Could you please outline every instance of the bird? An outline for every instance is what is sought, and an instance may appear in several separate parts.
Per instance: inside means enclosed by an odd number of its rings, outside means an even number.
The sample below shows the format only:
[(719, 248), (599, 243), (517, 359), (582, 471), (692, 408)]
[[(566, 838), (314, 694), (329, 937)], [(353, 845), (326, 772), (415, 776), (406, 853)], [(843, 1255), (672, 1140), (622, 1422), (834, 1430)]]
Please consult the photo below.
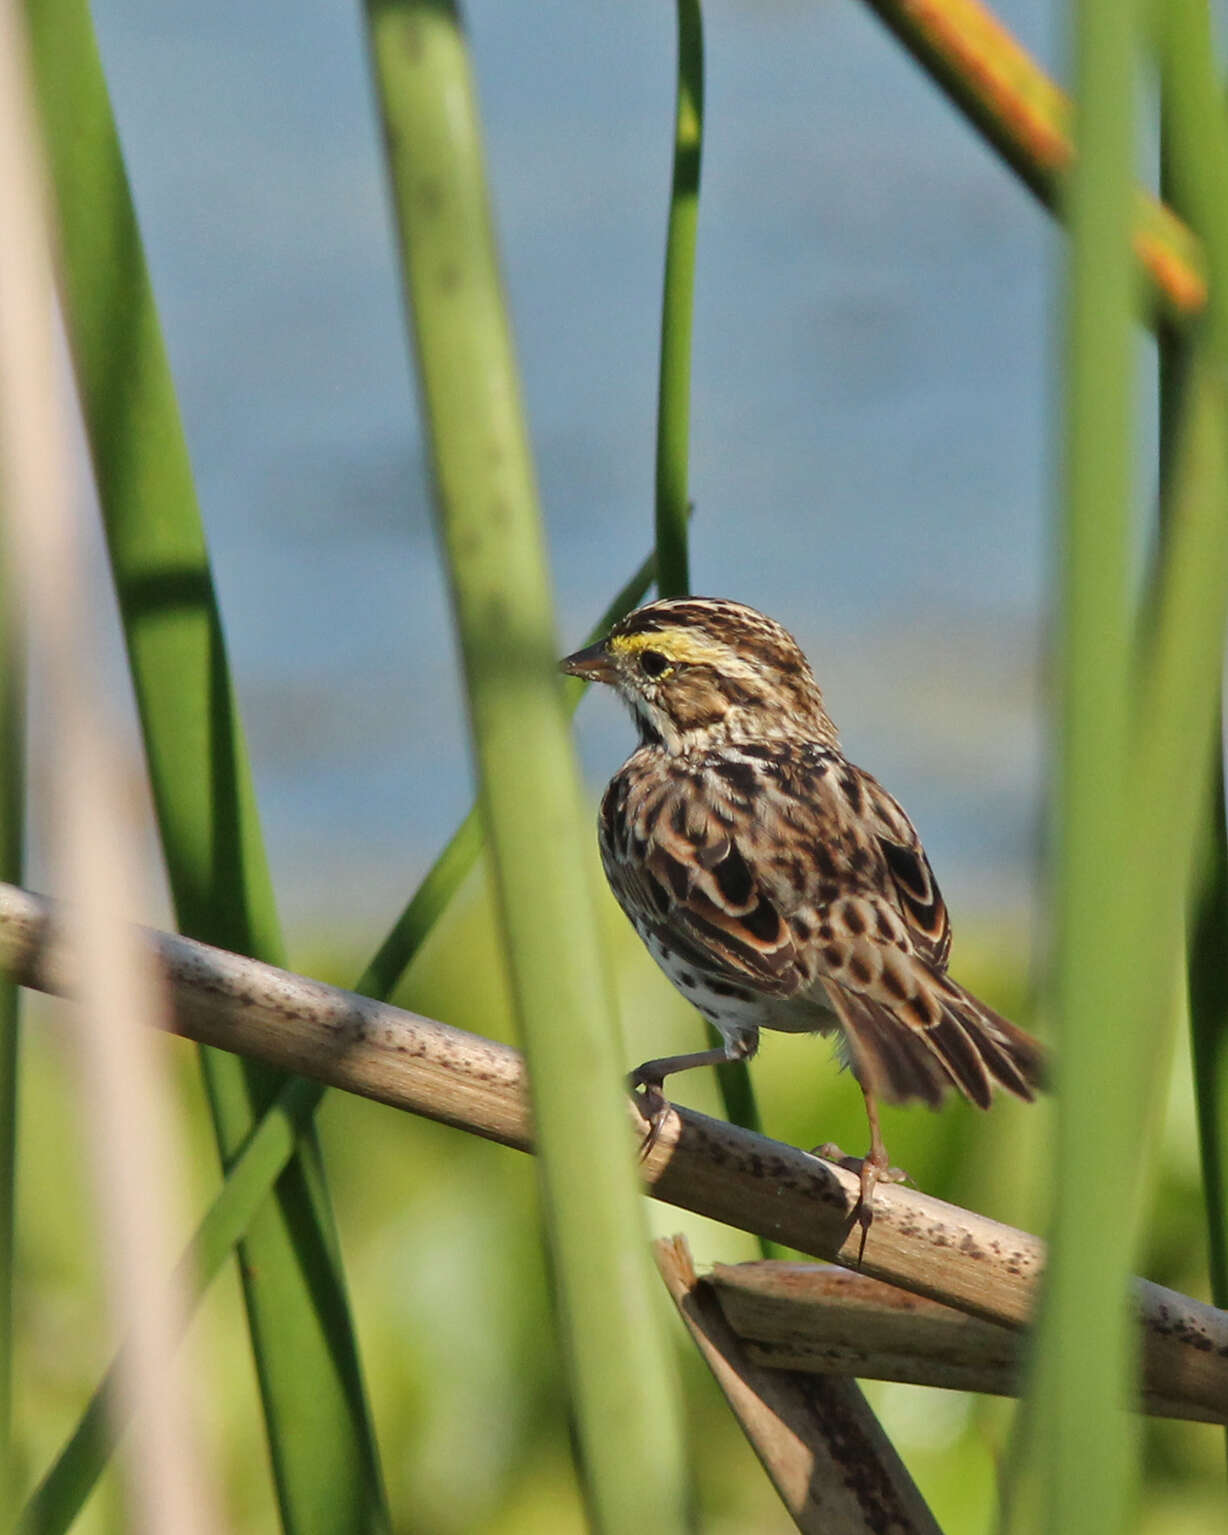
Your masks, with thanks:
[(631, 709), (639, 745), (612, 778), (600, 802), (598, 838), (603, 869), (616, 900), (662, 971), (720, 1034), (720, 1047), (646, 1061), (629, 1076), (647, 1126), (646, 1149), (656, 1141), (669, 1108), (662, 1085), (675, 1072), (753, 1057), (763, 1030), (831, 1035), (863, 1094), (871, 1138), (867, 1155), (858, 1162), (863, 1248), (876, 1183), (895, 1177), (882, 1139), (877, 1103), (920, 1101), (937, 1108), (952, 1088), (987, 1109), (996, 1086), (1030, 1102), (1047, 1080), (1047, 1053), (1040, 1043), (973, 995), (948, 974), (952, 924), (921, 841), (903, 808), (869, 773), (846, 759), (810, 665), (794, 637), (775, 620), (737, 601), (692, 596), (657, 600), (624, 616), (605, 638), (563, 659), (562, 671), (613, 687)]

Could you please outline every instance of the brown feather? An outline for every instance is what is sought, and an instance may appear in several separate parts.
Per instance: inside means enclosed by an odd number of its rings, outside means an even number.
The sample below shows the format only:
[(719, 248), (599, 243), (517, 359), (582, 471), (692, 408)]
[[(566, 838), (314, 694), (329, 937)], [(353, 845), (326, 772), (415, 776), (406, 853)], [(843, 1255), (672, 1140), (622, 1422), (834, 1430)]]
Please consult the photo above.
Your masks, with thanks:
[(909, 819), (897, 802), (868, 774), (861, 772), (861, 778), (868, 787), (869, 820), (883, 857), (897, 908), (907, 923), (917, 946), (931, 962), (945, 967), (951, 944), (951, 930), (947, 910), (925, 852)]
[(937, 1058), (913, 1030), (903, 1030), (888, 1009), (831, 981), (824, 987), (840, 1020), (847, 1043), (851, 1068), (863, 1088), (890, 1102), (899, 1103), (917, 1099), (937, 1108), (950, 1088), (950, 1079)]

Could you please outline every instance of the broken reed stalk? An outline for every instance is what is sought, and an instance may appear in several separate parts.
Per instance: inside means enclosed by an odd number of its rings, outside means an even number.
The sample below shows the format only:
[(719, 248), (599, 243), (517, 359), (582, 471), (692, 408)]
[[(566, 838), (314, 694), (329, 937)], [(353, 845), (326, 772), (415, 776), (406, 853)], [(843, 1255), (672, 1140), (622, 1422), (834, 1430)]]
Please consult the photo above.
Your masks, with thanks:
[(785, 1371), (758, 1363), (726, 1319), (711, 1286), (697, 1277), (685, 1239), (677, 1237), (653, 1243), (658, 1268), (683, 1320), (777, 1492), (802, 1535), (942, 1535), (888, 1437), (853, 1380)]
[[(837, 1265), (757, 1261), (729, 1265), (716, 1263), (703, 1282), (754, 1364), (804, 1373), (890, 1381), (1007, 1396), (1020, 1395), (1026, 1359), (1027, 1333), (984, 1320)], [(1145, 1414), (1223, 1423), (1226, 1407), (1170, 1399), (1151, 1389), (1151, 1373), (1157, 1360), (1156, 1333), (1149, 1331), (1144, 1341), (1140, 1407)]]

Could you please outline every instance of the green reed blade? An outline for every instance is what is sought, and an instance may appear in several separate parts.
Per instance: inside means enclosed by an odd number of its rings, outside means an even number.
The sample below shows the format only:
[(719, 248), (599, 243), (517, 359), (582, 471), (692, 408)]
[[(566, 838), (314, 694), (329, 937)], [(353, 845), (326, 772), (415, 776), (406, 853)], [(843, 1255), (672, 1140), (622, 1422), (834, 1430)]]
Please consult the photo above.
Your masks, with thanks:
[[(1207, 1224), (1209, 1270), (1212, 1300), (1221, 1308), (1228, 1306), (1228, 963), (1228, 826), (1225, 815), (1223, 708), (1212, 740), (1212, 765), (1198, 858), (1197, 883), (1186, 938), (1191, 1056)], [(1159, 335), (1159, 418), (1160, 482), (1163, 499), (1170, 499), (1181, 412), (1192, 349), (1185, 338), (1166, 330)], [(1167, 99), (1161, 74), (1161, 188), (1166, 201), (1173, 202), (1171, 151), (1173, 104)], [(1160, 546), (1167, 547), (1169, 529), (1162, 521)]]
[[(192, 936), (273, 961), (281, 959), (281, 941), (187, 451), (86, 0), (30, 0), (28, 13), (61, 242), (63, 292), (72, 348), (144, 738), (155, 805), (179, 926)], [(272, 1201), (251, 1224), (240, 1265), (284, 1528), (297, 1532), (366, 1531), (386, 1525), (383, 1493), (318, 1147), (307, 1137)], [(285, 1079), (219, 1052), (203, 1051), (202, 1063), (223, 1162), (233, 1157)]]
[(694, 282), (703, 132), (704, 63), (701, 0), (677, 0), (677, 80), (671, 193), (667, 233), (660, 348), (655, 511), (658, 588), (663, 598), (690, 593), (688, 538), (690, 408)]
[(1059, 764), (1055, 994), (1060, 1070), (1056, 1144), (1051, 1152), (1058, 1182), (1052, 1229), (1053, 1246), (1038, 1337), (1036, 1431), (1044, 1528), (1116, 1535), (1126, 1526), (1132, 1488), (1125, 1402), (1131, 1359), (1126, 1327), (1125, 1288), (1133, 1227), (1117, 1196), (1135, 1128), (1127, 1118), (1137, 1096), (1124, 1071), (1105, 1074), (1102, 1020), (1129, 1017), (1129, 975), (1121, 954), (1128, 880), (1108, 874), (1125, 841), (1126, 761), (1132, 630), (1128, 597), (1132, 505), (1134, 270), (1129, 241), (1134, 143), (1135, 17), (1131, 0), (1081, 0), (1076, 9), (1077, 140), (1082, 148), (1068, 183), (1069, 256), (1065, 444), (1066, 519), (1061, 557), (1061, 756)]
[[(1228, 218), (1223, 199), (1228, 150), (1211, 19), (1204, 0), (1177, 0), (1155, 14), (1163, 93), (1166, 171), (1179, 206), (1189, 212), (1204, 240), (1212, 286), (1206, 319), (1198, 337), (1183, 394), (1182, 419), (1173, 430), (1175, 469), (1166, 479), (1173, 504), (1163, 531), (1170, 573), (1157, 616), (1140, 719), (1157, 709), (1169, 724), (1149, 771), (1149, 791), (1163, 793), (1151, 830), (1159, 853), (1194, 837), (1193, 821), (1202, 807), (1203, 836), (1201, 885), (1189, 936), (1189, 989), (1194, 1076), (1207, 1209), (1212, 1288), (1217, 1305), (1228, 1305), (1228, 1195), (1225, 1190), (1228, 1101), (1228, 855), (1225, 831), (1221, 688), (1220, 681), (1228, 559), (1228, 395), (1223, 378), (1228, 362)], [(1193, 765), (1204, 768), (1208, 780), (1205, 794), (1174, 795), (1173, 786)]]
[[(1072, 570), (1068, 586), (1067, 708), (1059, 1001), (1062, 1006), (1062, 1096), (1055, 1164), (1061, 1170), (1053, 1256), (1041, 1331), (1036, 1425), (1042, 1448), (1039, 1482), (1049, 1530), (1127, 1528), (1138, 1472), (1124, 1403), (1133, 1357), (1124, 1301), (1174, 1021), (1171, 993), (1197, 828), (1209, 787), (1228, 601), (1228, 229), (1221, 188), (1228, 183), (1228, 154), (1207, 8), (1200, 0), (1178, 0), (1164, 9), (1159, 27), (1164, 80), (1166, 156), (1179, 206), (1188, 210), (1202, 236), (1211, 285), (1207, 315), (1183, 363), (1178, 401), (1166, 401), (1163, 534), (1136, 639), (1122, 634), (1132, 445), (1129, 400), (1127, 195), (1133, 148), (1129, 124), (1136, 65), (1128, 9), (1087, 0), (1081, 10), (1082, 158), (1073, 175), (1074, 309), (1070, 427)], [(1120, 668), (1130, 662), (1128, 710), (1121, 715)]]
[[(677, 0), (677, 71), (671, 192), (667, 231), (661, 329), (655, 489), (655, 521), (659, 596), (683, 596), (691, 592), (688, 548), (690, 405), (695, 268), (703, 140), (704, 96), (704, 48), (701, 0)], [(761, 1126), (751, 1078), (745, 1062), (729, 1062), (718, 1068), (718, 1081), (725, 1113), (732, 1122), (758, 1131)], [(713, 1046), (723, 1043), (718, 1031), (706, 1024), (708, 1039)]]
[(541, 1186), (583, 1472), (593, 1522), (606, 1532), (641, 1530), (647, 1513), (655, 1529), (678, 1530), (684, 1523), (685, 1487), (676, 1402), (644, 1241), (645, 1227), (630, 1150), (612, 1000), (597, 930), (594, 881), (562, 697), (541, 528), (497, 259), (467, 47), (454, 8), (440, 0), (368, 0), (367, 13), (425, 417), (431, 443), (437, 512), (460, 639), (488, 846), (513, 995), (530, 1071)]
[(1214, 769), (1206, 816), (1203, 879), (1191, 925), (1189, 956), (1190, 1022), (1194, 1078), (1208, 1228), (1208, 1249), (1212, 1299), (1219, 1308), (1228, 1307), (1228, 962), (1228, 826), (1225, 821), (1222, 742), (1213, 745)]

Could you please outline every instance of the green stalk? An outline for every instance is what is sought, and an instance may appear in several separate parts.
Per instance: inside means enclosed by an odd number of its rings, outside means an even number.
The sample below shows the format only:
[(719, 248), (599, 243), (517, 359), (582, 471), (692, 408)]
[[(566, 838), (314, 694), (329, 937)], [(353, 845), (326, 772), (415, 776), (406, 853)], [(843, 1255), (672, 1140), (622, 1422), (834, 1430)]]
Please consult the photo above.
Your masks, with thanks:
[(1132, 0), (1081, 0), (1076, 9), (1077, 142), (1081, 146), (1069, 182), (1068, 374), (1065, 429), (1066, 520), (1061, 592), (1061, 754), (1058, 790), (1056, 1013), (1061, 1077), (1053, 1164), (1059, 1179), (1052, 1228), (1053, 1245), (1038, 1339), (1035, 1426), (1044, 1528), (1114, 1535), (1128, 1527), (1133, 1488), (1125, 1412), (1132, 1357), (1124, 1299), (1134, 1225), (1122, 1203), (1137, 1126), (1129, 1116), (1138, 1095), (1128, 1067), (1104, 1071), (1105, 1020), (1130, 1020), (1130, 972), (1121, 949), (1128, 880), (1116, 867), (1126, 845), (1126, 759), (1132, 630), (1129, 604), (1134, 282), (1130, 241), (1136, 45)]
[[(677, 77), (673, 163), (662, 307), (656, 465), (655, 520), (659, 596), (681, 596), (690, 593), (689, 550), (689, 451), (694, 282), (702, 155), (704, 99), (703, 21), (700, 0), (677, 0)], [(725, 1113), (731, 1122), (759, 1131), (761, 1125), (749, 1071), (744, 1062), (729, 1062), (718, 1068), (718, 1080)], [(720, 1045), (719, 1032), (707, 1024), (709, 1043)]]
[(539, 1173), (585, 1485), (594, 1524), (605, 1532), (641, 1531), (647, 1514), (656, 1530), (682, 1529), (686, 1500), (675, 1383), (667, 1366), (627, 1128), (613, 1008), (597, 926), (593, 875), (581, 849), (591, 840), (581, 822), (578, 785), (556, 668), (557, 649), (536, 495), (497, 260), (467, 48), (455, 10), (441, 0), (368, 0), (367, 13), (425, 416), (429, 428), (439, 524), (462, 650), (483, 815), (513, 992), (532, 1082)]
[[(63, 292), (71, 342), (143, 732), (156, 812), (179, 926), (187, 934), (276, 963), (282, 946), (188, 456), (100, 61), (85, 0), (30, 0), (27, 9), (61, 242)], [(283, 1525), (304, 1535), (385, 1528), (384, 1498), (317, 1142), (306, 1136), (276, 1193), (252, 1224), (239, 1259)], [(201, 1056), (223, 1164), (230, 1163), (283, 1083), (281, 1075), (211, 1050)]]
[[(7, 979), (0, 979), (0, 1518), (7, 1517), (14, 1506), (16, 1469), (12, 1432), (13, 1352), (13, 1293), (14, 1287), (20, 988)], [(24, 848), (25, 753), (25, 657), (18, 626), (6, 554), (0, 553), (0, 726), (0, 880), (22, 883)]]
[[(1179, 0), (1155, 10), (1165, 113), (1165, 147), (1175, 191), (1204, 238), (1213, 283), (1203, 339), (1210, 358), (1200, 373), (1201, 389), (1212, 394), (1201, 489), (1204, 502), (1204, 543), (1214, 541), (1223, 515), (1225, 433), (1228, 419), (1221, 414), (1217, 441), (1214, 413), (1228, 410), (1222, 373), (1228, 358), (1228, 225), (1222, 193), (1228, 160), (1210, 17), (1205, 4)], [(1206, 758), (1212, 765), (1204, 822), (1206, 830), (1202, 887), (1192, 926), (1189, 961), (1190, 1005), (1194, 1074), (1207, 1214), (1212, 1290), (1217, 1305), (1228, 1305), (1228, 971), (1224, 959), (1228, 925), (1228, 857), (1225, 831), (1222, 740), (1212, 723)], [(1191, 562), (1196, 567), (1208, 552), (1198, 547)], [(1212, 604), (1223, 601), (1213, 589), (1205, 598)], [(1152, 695), (1166, 684), (1158, 677)], [(1170, 607), (1185, 599), (1177, 594)]]
[(1216, 1307), (1228, 1307), (1228, 963), (1228, 827), (1225, 822), (1224, 803), (1223, 749), (1220, 740), (1213, 743), (1214, 769), (1206, 816), (1203, 879), (1191, 925), (1189, 952), (1189, 1001), (1193, 1070), (1207, 1221), (1209, 1262), (1212, 1298)]
[[(1184, 943), (1187, 954), (1193, 1057), (1213, 1286), (1218, 1302), (1226, 1299), (1224, 1135), (1228, 1127), (1228, 1080), (1224, 1047), (1228, 1034), (1228, 974), (1224, 959), (1228, 924), (1220, 706), (1225, 625), (1228, 612), (1228, 307), (1215, 292), (1195, 345), (1176, 437), (1175, 459), (1165, 497), (1164, 550), (1156, 592), (1153, 634), (1140, 670), (1132, 826), (1136, 828), (1133, 856), (1148, 875), (1143, 891), (1148, 915), (1130, 937), (1130, 952), (1141, 975), (1133, 1005), (1140, 1011), (1141, 1080), (1159, 1083), (1167, 1038), (1164, 986)], [(1208, 234), (1208, 258), (1217, 282), (1228, 282), (1228, 225), (1216, 251)], [(1198, 901), (1188, 932), (1184, 919), (1196, 849), (1201, 853)], [(1156, 1118), (1155, 1091), (1135, 1108), (1134, 1123), (1145, 1127)], [(1228, 175), (1228, 150), (1217, 115), (1210, 120), (1221, 135), (1220, 171)], [(1184, 70), (1171, 83), (1199, 100)], [(1202, 83), (1215, 80), (1209, 67)]]
[(661, 334), (656, 469), (656, 541), (659, 594), (666, 598), (690, 593), (688, 545), (688, 476), (694, 280), (702, 149), (704, 80), (703, 29), (700, 0), (677, 0), (678, 59), (672, 182), (667, 235)]
[[(1228, 923), (1224, 870), (1222, 750), (1219, 735), (1224, 630), (1228, 617), (1228, 351), (1224, 300), (1213, 293), (1206, 324), (1194, 348), (1165, 504), (1165, 556), (1158, 571), (1153, 638), (1142, 660), (1135, 723), (1135, 770), (1128, 823), (1135, 833), (1131, 859), (1138, 872), (1132, 922), (1123, 935), (1136, 985), (1115, 1058), (1116, 1069), (1140, 1087), (1128, 1120), (1134, 1131), (1124, 1171), (1132, 1223), (1142, 1204), (1140, 1170), (1147, 1169), (1149, 1133), (1158, 1128), (1177, 1011), (1170, 1003), (1171, 980), (1181, 958), (1187, 957), (1196, 1090), (1213, 1274), (1222, 1295), (1224, 1242), (1223, 1141), (1225, 1085), (1223, 1047), (1226, 1002), (1224, 944)], [(1214, 840), (1203, 848), (1204, 882), (1191, 940), (1184, 921), (1200, 825)], [(1228, 281), (1228, 266), (1209, 254), (1216, 282)], [(1228, 154), (1219, 168), (1228, 173)]]
[(1137, 960), (1162, 995), (1170, 977), (1172, 956), (1180, 949), (1184, 907), (1199, 822), (1204, 818), (1216, 745), (1225, 622), (1228, 617), (1228, 392), (1223, 371), (1228, 364), (1228, 308), (1212, 297), (1206, 324), (1194, 348), (1177, 435), (1176, 455), (1165, 505), (1164, 557), (1157, 572), (1152, 633), (1140, 665), (1134, 736), (1135, 787), (1132, 806), (1136, 853), (1150, 878), (1145, 893), (1151, 918), (1143, 925), (1143, 949)]
[[(1203, 235), (1212, 288), (1207, 315), (1193, 344), (1178, 410), (1167, 419), (1163, 539), (1141, 638), (1127, 734), (1118, 733), (1117, 633), (1100, 653), (1085, 633), (1083, 690), (1068, 683), (1067, 750), (1087, 731), (1098, 688), (1113, 687), (1114, 703), (1099, 754), (1085, 753), (1082, 783), (1066, 766), (1062, 983), (1064, 1091), (1055, 1162), (1068, 1173), (1059, 1190), (1052, 1272), (1040, 1348), (1042, 1476), (1049, 1528), (1115, 1530), (1125, 1525), (1134, 1490), (1123, 1401), (1131, 1357), (1121, 1301), (1137, 1232), (1149, 1131), (1154, 1128), (1172, 1017), (1170, 981), (1182, 938), (1182, 913), (1215, 738), (1228, 592), (1228, 217), (1222, 203), (1228, 160), (1207, 8), (1198, 0), (1178, 0), (1163, 11), (1161, 27), (1168, 150), (1175, 190)], [(1076, 274), (1084, 258), (1083, 326), (1075, 282), (1076, 342), (1072, 389), (1072, 462), (1083, 464), (1087, 478), (1072, 500), (1072, 518), (1087, 516), (1089, 531), (1113, 529), (1107, 548), (1086, 540), (1082, 593), (1091, 602), (1097, 561), (1121, 584), (1115, 552), (1124, 541), (1111, 506), (1128, 504), (1129, 402), (1120, 398), (1130, 359), (1123, 346), (1130, 287), (1120, 279), (1127, 253), (1120, 192), (1129, 175), (1131, 141), (1128, 126), (1134, 64), (1128, 12), (1088, 2), (1084, 8), (1085, 159), (1076, 173)], [(1098, 841), (1088, 835), (1087, 816), (1105, 816), (1104, 799), (1115, 800), (1116, 837), (1106, 818)], [(1091, 606), (1069, 616), (1103, 628), (1107, 613)], [(1104, 1025), (1113, 1019), (1112, 1071), (1104, 1070)], [(1090, 919), (1078, 902), (1100, 907)]]
[[(1228, 830), (1224, 806), (1223, 719), (1222, 708), (1211, 751), (1210, 792), (1206, 799), (1196, 892), (1187, 933), (1187, 973), (1192, 1065), (1207, 1222), (1208, 1252), (1212, 1300), (1221, 1308), (1228, 1306), (1228, 963)], [(1159, 334), (1160, 480), (1163, 495), (1168, 496), (1176, 454), (1177, 432), (1189, 346), (1170, 330)], [(1172, 109), (1162, 91), (1161, 188), (1166, 201), (1173, 201), (1170, 143)]]
[[(240, 1242), (297, 1148), (327, 1089), (318, 1082), (289, 1077), (227, 1170), (223, 1183), (179, 1262), (176, 1279), (187, 1316), (191, 1316), (236, 1244)], [(62, 1535), (77, 1517), (113, 1451), (126, 1422), (123, 1400), (116, 1395), (117, 1362), (113, 1362), (91, 1397), (83, 1415), (22, 1512), (16, 1528), (20, 1535)], [(481, 822), (476, 806), (462, 821), (356, 983), (353, 990), (379, 1000), (389, 1000), (419, 948), (472, 869), (482, 846)], [(644, 560), (593, 627), (586, 644), (601, 638), (619, 618), (639, 604), (654, 578), (655, 555)], [(569, 678), (568, 703), (573, 710), (590, 684)]]

